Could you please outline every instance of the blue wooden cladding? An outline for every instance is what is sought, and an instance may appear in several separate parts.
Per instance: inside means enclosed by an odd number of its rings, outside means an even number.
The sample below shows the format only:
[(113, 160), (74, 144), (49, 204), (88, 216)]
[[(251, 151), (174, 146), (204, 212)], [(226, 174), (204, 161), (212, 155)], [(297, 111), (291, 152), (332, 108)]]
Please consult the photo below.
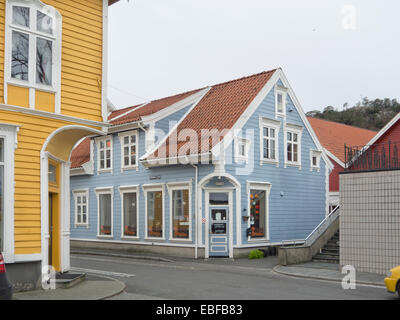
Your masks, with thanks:
[[(320, 152), (313, 136), (293, 100), (289, 91), (286, 98), (285, 115), (281, 116), (276, 114), (275, 101), (275, 87), (273, 87), (244, 124), (240, 133), (249, 140), (246, 144), (246, 160), (239, 159), (236, 152), (237, 144), (236, 136), (228, 147), (223, 159), (216, 164), (185, 165), (181, 164), (147, 168), (139, 161), (137, 168), (121, 170), (121, 142), (117, 133), (112, 133), (112, 172), (98, 172), (98, 157), (97, 146), (94, 142), (93, 154), (94, 174), (72, 176), (70, 185), (71, 191), (71, 239), (136, 244), (152, 243), (156, 245), (193, 248), (197, 242), (199, 248), (205, 249), (205, 256), (232, 256), (234, 250), (280, 244), (283, 240), (304, 240), (325, 217), (327, 208), (327, 164), (324, 157), (320, 157), (317, 168), (312, 166), (311, 151)], [(172, 192), (182, 186), (189, 191), (190, 220), (180, 225), (190, 226), (188, 239), (176, 237), (179, 233), (172, 220)], [(135, 237), (123, 237), (123, 216), (121, 192), (122, 188), (130, 188), (138, 194), (137, 208), (138, 218), (137, 233)], [(162, 190), (162, 237), (156, 238), (149, 236), (146, 231), (147, 220), (146, 209), (149, 205), (149, 197), (145, 194), (150, 190)], [(107, 190), (112, 193), (112, 237), (99, 236), (98, 211), (98, 193)], [(276, 131), (277, 162), (262, 161), (263, 143), (262, 127), (264, 122), (273, 124)], [(74, 191), (88, 190), (88, 225), (76, 225)], [(212, 225), (211, 208), (225, 207), (228, 214), (226, 218), (226, 236), (211, 235)], [(168, 133), (176, 122), (180, 121), (193, 106), (192, 104), (157, 121), (155, 127)], [(293, 151), (299, 158), (297, 164), (289, 163), (287, 152), (288, 131), (299, 132)], [(145, 154), (145, 131), (138, 127), (138, 146), (139, 158)], [(251, 227), (252, 236), (248, 237), (245, 231)], [(278, 85), (285, 86), (279, 79)], [(196, 186), (196, 166), (198, 173)]]

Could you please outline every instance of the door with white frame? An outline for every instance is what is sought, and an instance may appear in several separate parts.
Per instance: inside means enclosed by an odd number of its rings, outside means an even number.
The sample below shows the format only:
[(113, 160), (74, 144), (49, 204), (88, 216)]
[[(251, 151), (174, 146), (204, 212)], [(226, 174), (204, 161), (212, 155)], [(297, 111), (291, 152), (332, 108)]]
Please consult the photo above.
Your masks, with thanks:
[(230, 242), (230, 223), (229, 218), (230, 214), (229, 201), (229, 192), (209, 192), (209, 228), (208, 232), (209, 239), (208, 244), (209, 242), (209, 257), (228, 257), (230, 252), (229, 248)]

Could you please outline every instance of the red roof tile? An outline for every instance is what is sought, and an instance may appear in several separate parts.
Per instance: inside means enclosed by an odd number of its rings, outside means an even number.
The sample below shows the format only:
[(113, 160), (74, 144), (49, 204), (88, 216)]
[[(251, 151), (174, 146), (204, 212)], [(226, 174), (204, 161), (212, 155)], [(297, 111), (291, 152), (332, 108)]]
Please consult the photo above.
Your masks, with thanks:
[[(159, 111), (172, 105), (198, 92), (203, 89), (198, 89), (187, 92), (152, 101), (142, 107), (136, 106), (118, 110), (112, 112), (109, 118), (111, 125), (119, 125), (140, 120), (141, 117), (146, 116)], [(133, 110), (117, 119), (113, 120), (112, 119), (124, 113), (130, 111), (128, 110)]]
[(363, 146), (376, 135), (376, 132), (369, 130), (334, 122), (311, 117), (307, 117), (322, 146), (343, 162), (345, 162), (344, 149), (344, 145), (357, 146)]
[(190, 129), (195, 131), (200, 138), (202, 129), (216, 129), (220, 131), (227, 130), (219, 138), (223, 138), (228, 130), (230, 130), (257, 95), (269, 80), (276, 70), (269, 71), (212, 86), (210, 90), (184, 119), (170, 136), (147, 160), (182, 155), (180, 147), (185, 146), (186, 154), (198, 154), (210, 151), (220, 140), (210, 138), (204, 139), (198, 143), (192, 141), (192, 145), (188, 144), (189, 139), (186, 141), (173, 141), (172, 137), (179, 137), (179, 134), (185, 129)]
[(78, 168), (82, 166), (86, 162), (90, 161), (90, 138), (86, 138), (75, 148), (74, 148), (72, 152), (70, 162), (71, 160), (71, 168)]

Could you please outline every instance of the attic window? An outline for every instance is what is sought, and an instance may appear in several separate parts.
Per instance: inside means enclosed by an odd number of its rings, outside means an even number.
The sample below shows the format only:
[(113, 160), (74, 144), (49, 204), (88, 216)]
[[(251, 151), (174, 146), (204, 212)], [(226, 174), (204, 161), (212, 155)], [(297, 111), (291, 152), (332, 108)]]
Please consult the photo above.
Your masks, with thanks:
[(276, 86), (275, 87), (275, 102), (276, 108), (275, 106), (276, 116), (285, 116), (286, 114), (286, 108), (287, 92), (287, 88), (278, 85)]

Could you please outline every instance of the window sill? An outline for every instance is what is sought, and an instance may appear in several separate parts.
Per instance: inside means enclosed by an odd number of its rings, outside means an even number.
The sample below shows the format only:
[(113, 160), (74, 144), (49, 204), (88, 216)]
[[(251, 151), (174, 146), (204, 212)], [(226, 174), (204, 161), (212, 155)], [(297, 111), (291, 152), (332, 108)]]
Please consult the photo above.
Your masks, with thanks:
[(98, 170), (97, 173), (97, 174), (106, 173), (112, 173), (112, 169), (100, 169), (102, 170)]
[(39, 85), (41, 84), (32, 85), (27, 81), (16, 79), (11, 78), (7, 81), (7, 85), (11, 85), (21, 87), (23, 88), (34, 89), (42, 91), (49, 93), (52, 93), (55, 94), (59, 92), (52, 87), (53, 86)]
[(235, 162), (236, 163), (248, 163), (248, 157), (239, 157), (237, 156), (234, 158)]
[(286, 162), (285, 165), (285, 167), (297, 167), (300, 171), (301, 169), (301, 165), (300, 163), (290, 162)]
[(137, 236), (123, 236), (122, 235), (121, 240), (139, 240), (141, 239)]
[(249, 243), (264, 242), (269, 242), (270, 240), (266, 238), (254, 238), (248, 237), (248, 241)]
[(260, 160), (260, 165), (267, 164), (272, 164), (277, 166), (278, 168), (279, 166), (279, 161), (275, 160), (263, 159)]
[(145, 237), (144, 240), (147, 241), (156, 241), (165, 242), (166, 239), (163, 237), (164, 238), (150, 237)]
[(138, 171), (139, 169), (140, 168), (136, 165), (137, 166), (122, 167), (121, 168), (121, 172), (125, 171), (134, 170)]
[(100, 239), (105, 239), (109, 240), (114, 239), (114, 236), (113, 235), (109, 236), (103, 235), (97, 235), (97, 238)]
[(79, 227), (81, 228), (86, 227), (84, 228), (89, 228), (89, 225), (87, 224), (75, 224), (75, 228), (79, 228)]
[(310, 171), (315, 171), (320, 172), (320, 168), (318, 167), (312, 167), (311, 166)]

